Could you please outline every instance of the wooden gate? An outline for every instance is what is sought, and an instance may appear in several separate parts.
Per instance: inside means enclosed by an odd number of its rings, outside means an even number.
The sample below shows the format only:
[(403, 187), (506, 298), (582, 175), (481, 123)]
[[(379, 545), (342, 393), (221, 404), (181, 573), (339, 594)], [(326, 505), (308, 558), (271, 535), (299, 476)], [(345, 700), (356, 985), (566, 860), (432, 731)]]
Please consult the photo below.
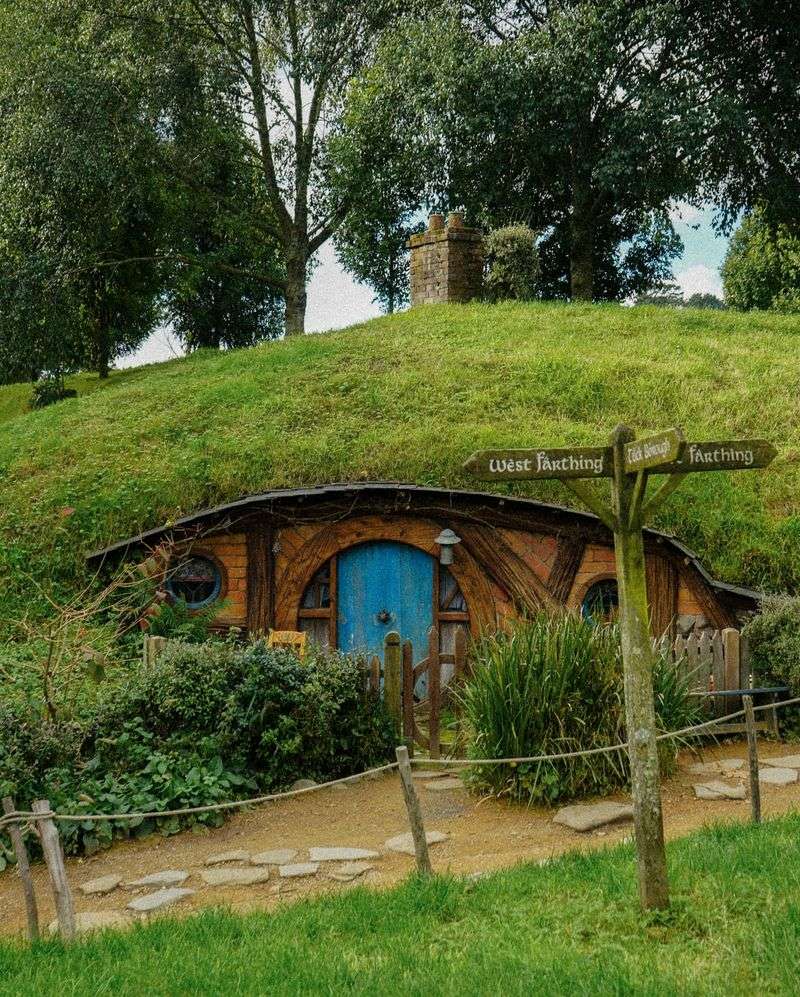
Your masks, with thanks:
[[(377, 654), (370, 659), (368, 671), (368, 684), (376, 692), (380, 692), (382, 679), (384, 701), (411, 753), (415, 745), (427, 751), (432, 759), (441, 757), (441, 716), (443, 707), (450, 701), (450, 690), (463, 682), (466, 672), (466, 634), (462, 629), (456, 633), (453, 653), (441, 653), (440, 648), (440, 636), (437, 627), (432, 627), (428, 633), (428, 654), (414, 666), (414, 649), (410, 641), (402, 641), (397, 633), (389, 633), (385, 639), (383, 664)], [(425, 695), (418, 695), (422, 677), (427, 677)]]

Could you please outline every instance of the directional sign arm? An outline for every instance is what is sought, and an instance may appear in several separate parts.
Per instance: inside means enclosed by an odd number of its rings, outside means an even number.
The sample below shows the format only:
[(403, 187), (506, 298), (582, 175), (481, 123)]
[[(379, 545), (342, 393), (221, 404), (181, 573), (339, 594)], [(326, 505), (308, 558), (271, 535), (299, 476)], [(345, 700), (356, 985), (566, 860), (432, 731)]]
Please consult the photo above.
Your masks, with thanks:
[(642, 523), (646, 521), (680, 485), (686, 477), (686, 473), (676, 473), (670, 475), (659, 487), (645, 503), (642, 509), (640, 518)]
[(575, 479), (564, 479), (563, 483), (568, 488), (604, 523), (610, 531), (614, 532), (614, 519), (609, 510), (598, 497), (593, 494), (590, 488), (587, 488), (583, 481)]

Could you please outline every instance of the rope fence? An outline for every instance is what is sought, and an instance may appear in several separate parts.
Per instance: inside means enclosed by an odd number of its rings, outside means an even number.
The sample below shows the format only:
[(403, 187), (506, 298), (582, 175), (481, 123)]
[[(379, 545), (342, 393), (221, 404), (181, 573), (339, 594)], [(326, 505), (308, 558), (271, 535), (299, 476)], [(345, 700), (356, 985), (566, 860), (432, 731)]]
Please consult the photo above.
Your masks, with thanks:
[[(552, 762), (623, 751), (629, 747), (629, 741), (616, 744), (577, 751), (504, 758), (435, 758), (411, 759), (406, 746), (397, 747), (397, 760), (362, 772), (311, 786), (229, 802), (159, 811), (94, 814), (63, 814), (52, 810), (47, 800), (36, 800), (31, 811), (16, 810), (10, 797), (3, 800), (3, 815), (0, 819), (0, 830), (7, 828), (11, 835), (25, 894), (28, 917), (28, 937), (32, 940), (38, 937), (38, 917), (26, 849), (20, 831), (20, 824), (33, 822), (41, 843), (55, 900), (60, 934), (66, 941), (75, 937), (75, 913), (66, 877), (63, 851), (55, 822), (88, 822), (136, 820), (197, 814), (237, 809), (300, 796), (398, 769), (415, 847), (418, 871), (425, 876), (431, 873), (422, 814), (412, 777), (412, 765), (471, 766)], [(756, 712), (800, 704), (800, 696), (774, 703), (753, 706), (752, 696), (743, 694), (744, 709), (675, 731), (657, 734), (656, 741), (675, 739), (707, 731), (744, 715), (746, 722), (750, 760), (751, 797), (754, 822), (760, 822), (760, 801), (758, 793), (758, 768), (754, 716)]]

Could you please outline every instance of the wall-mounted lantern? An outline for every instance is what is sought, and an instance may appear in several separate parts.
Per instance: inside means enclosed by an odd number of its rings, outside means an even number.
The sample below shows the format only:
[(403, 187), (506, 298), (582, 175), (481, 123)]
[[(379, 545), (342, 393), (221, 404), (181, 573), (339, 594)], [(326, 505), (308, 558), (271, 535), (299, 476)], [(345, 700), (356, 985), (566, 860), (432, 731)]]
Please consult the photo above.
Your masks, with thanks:
[(441, 532), (435, 541), (440, 547), (440, 554), (439, 559), (441, 565), (448, 566), (452, 564), (454, 558), (453, 547), (461, 542), (461, 538), (451, 529), (447, 528)]

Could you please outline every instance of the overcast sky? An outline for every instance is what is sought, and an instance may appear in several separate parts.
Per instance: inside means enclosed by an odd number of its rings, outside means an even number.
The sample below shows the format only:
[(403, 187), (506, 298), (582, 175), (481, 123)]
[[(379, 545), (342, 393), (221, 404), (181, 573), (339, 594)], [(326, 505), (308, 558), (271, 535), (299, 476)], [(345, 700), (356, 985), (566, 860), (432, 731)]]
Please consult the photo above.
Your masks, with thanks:
[[(372, 301), (371, 289), (356, 283), (339, 265), (330, 241), (321, 249), (318, 265), (309, 284), (306, 326), (309, 333), (344, 327), (377, 316), (381, 311)], [(675, 226), (685, 245), (685, 252), (674, 268), (676, 281), (687, 296), (695, 292), (711, 292), (721, 296), (722, 292), (719, 270), (727, 247), (727, 239), (715, 235), (712, 226), (712, 210), (679, 206), (672, 215)], [(118, 366), (129, 367), (168, 359), (180, 353), (180, 347), (165, 330), (157, 330), (137, 352), (119, 362)]]

